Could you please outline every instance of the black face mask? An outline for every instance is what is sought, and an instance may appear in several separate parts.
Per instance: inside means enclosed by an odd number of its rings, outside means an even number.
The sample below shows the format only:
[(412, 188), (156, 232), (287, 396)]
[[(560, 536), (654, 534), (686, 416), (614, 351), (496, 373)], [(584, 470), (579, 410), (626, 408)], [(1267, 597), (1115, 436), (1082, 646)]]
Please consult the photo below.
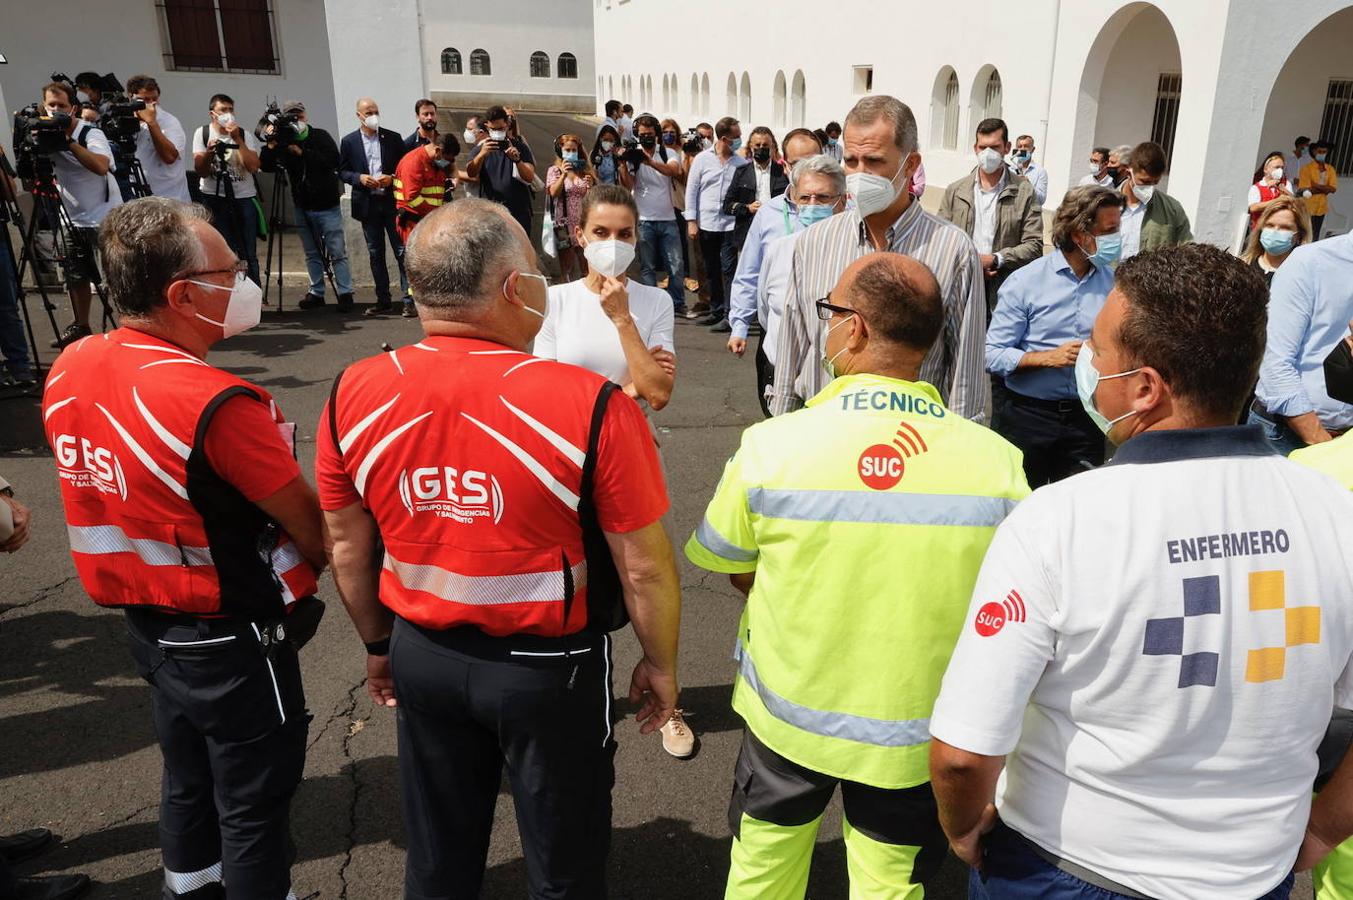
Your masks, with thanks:
[(653, 135), (646, 135), (642, 135), (638, 138), (640, 145), (647, 149), (653, 149), (656, 145), (656, 137)]
[(771, 152), (769, 148), (759, 148), (753, 151), (753, 158), (758, 162), (768, 162), (771, 156)]
[(1120, 172), (1120, 168), (1111, 166), (1106, 168), (1106, 173), (1112, 178), (1117, 179)]
[(1336, 401), (1353, 404), (1353, 352), (1345, 339), (1341, 339), (1338, 344), (1324, 361), (1324, 370), (1327, 395)]

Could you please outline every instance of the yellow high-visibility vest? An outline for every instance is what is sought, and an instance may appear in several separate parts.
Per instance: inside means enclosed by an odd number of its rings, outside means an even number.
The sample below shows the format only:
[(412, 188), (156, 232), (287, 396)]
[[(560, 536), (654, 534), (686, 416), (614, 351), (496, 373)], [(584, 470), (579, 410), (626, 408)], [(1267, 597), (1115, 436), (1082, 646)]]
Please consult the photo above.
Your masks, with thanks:
[(1294, 451), (1289, 458), (1310, 468), (1329, 474), (1346, 487), (1353, 491), (1353, 432), (1349, 432), (1332, 441), (1313, 445)]

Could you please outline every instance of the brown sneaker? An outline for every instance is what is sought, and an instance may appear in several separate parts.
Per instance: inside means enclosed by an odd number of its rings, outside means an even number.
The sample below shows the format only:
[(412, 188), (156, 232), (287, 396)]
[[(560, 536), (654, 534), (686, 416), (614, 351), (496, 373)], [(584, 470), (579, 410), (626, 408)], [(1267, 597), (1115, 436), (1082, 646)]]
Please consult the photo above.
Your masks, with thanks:
[(679, 759), (687, 759), (694, 755), (696, 747), (696, 739), (694, 734), (686, 724), (683, 717), (685, 711), (677, 709), (665, 725), (661, 729), (663, 747), (666, 752)]

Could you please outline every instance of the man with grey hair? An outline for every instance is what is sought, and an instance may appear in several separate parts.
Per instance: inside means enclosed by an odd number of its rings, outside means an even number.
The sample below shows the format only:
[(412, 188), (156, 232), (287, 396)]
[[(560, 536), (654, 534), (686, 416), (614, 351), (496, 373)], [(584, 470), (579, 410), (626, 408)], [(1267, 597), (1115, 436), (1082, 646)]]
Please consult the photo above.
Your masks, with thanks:
[(786, 210), (792, 202), (795, 215), (790, 221), (798, 226), (785, 235), (784, 229), (768, 229), (768, 238), (758, 253), (759, 267), (751, 281), (754, 290), (751, 315), (740, 312), (728, 349), (740, 357), (745, 350), (746, 338), (737, 336), (740, 328), (744, 336), (752, 314), (760, 324), (763, 332), (756, 351), (757, 387), (758, 399), (765, 414), (770, 415), (768, 396), (773, 380), (778, 338), (791, 271), (794, 245), (808, 227), (845, 209), (846, 179), (842, 166), (830, 155), (820, 154), (799, 161), (791, 170), (791, 184), (786, 196)]
[(1110, 150), (1106, 172), (1113, 180), (1113, 187), (1118, 188), (1127, 178), (1131, 170), (1131, 157), (1133, 146), (1124, 144)]
[(318, 428), (317, 471), (338, 589), (367, 651), (368, 694), (380, 706), (398, 706), (399, 759), (408, 847), (404, 895), (415, 898), (479, 895), (499, 787), (506, 764), (526, 861), (531, 897), (603, 898), (614, 779), (610, 632), (631, 621), (642, 653), (629, 687), (643, 734), (658, 730), (675, 711), (680, 589), (672, 549), (660, 521), (669, 504), (654, 443), (640, 407), (599, 375), (526, 352), (545, 318), (547, 286), (526, 233), (500, 204), (471, 198), (433, 211), (416, 226), (407, 243), (406, 266), (425, 335), (421, 341), (353, 364), (336, 380)]
[(121, 317), (121, 328), (71, 345), (52, 367), (43, 400), (45, 429), (54, 453), (74, 565), (85, 590), (98, 605), (125, 609), (131, 651), (139, 673), (152, 687), (151, 707), (164, 765), (159, 820), (166, 898), (219, 898), (225, 895), (275, 900), (291, 897), (289, 805), (303, 772), (309, 719), (296, 651), (317, 626), (322, 606), (313, 594), (325, 560), (318, 502), (295, 461), (294, 424), (285, 422), (268, 392), (204, 361), (210, 346), (259, 322), (261, 290), (200, 207), (150, 196), (112, 211), (99, 229), (109, 299)]
[(960, 228), (924, 211), (906, 187), (921, 162), (915, 117), (907, 105), (888, 95), (873, 95), (860, 100), (845, 119), (844, 168), (854, 208), (810, 230), (796, 243), (776, 359), (770, 411), (776, 416), (797, 409), (823, 389), (831, 379), (823, 366), (826, 330), (813, 305), (827, 295), (851, 262), (879, 250), (908, 255), (930, 268), (940, 285), (944, 312), (943, 329), (921, 367), (920, 378), (936, 387), (950, 409), (968, 419), (987, 421), (990, 389), (982, 366), (986, 311), (983, 272), (973, 242)]
[(387, 240), (398, 265), (404, 308), (407, 315), (412, 317), (412, 304), (403, 262), (403, 246), (396, 227), (396, 209), (394, 179), (396, 168), (404, 155), (404, 141), (398, 133), (381, 125), (379, 108), (374, 98), (364, 97), (357, 101), (355, 113), (360, 127), (342, 138), (337, 166), (340, 179), (351, 186), (351, 216), (361, 224), (376, 294), (376, 304), (365, 311), (366, 316), (380, 315), (393, 311), (386, 251)]

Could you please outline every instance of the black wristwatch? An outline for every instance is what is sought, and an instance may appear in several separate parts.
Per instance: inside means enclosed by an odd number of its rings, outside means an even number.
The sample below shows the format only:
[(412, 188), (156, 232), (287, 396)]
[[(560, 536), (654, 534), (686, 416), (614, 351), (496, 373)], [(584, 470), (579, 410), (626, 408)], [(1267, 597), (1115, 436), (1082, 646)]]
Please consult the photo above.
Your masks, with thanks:
[(7, 485), (0, 489), (0, 495), (12, 498), (14, 497), (14, 491), (12, 486)]
[(372, 642), (366, 642), (365, 645), (368, 655), (373, 656), (388, 656), (390, 651), (390, 637)]

